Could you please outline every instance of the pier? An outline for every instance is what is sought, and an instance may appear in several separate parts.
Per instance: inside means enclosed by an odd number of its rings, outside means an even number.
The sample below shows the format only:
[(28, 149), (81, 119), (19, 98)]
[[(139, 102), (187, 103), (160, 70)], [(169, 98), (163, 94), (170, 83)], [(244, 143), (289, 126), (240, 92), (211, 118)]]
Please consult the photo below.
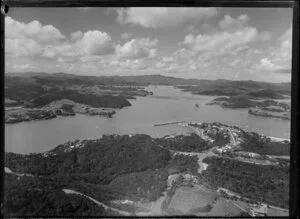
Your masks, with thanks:
[(158, 124), (154, 124), (154, 126), (161, 126), (168, 125), (181, 123), (185, 123), (185, 121), (177, 122), (179, 121), (175, 122), (171, 122)]

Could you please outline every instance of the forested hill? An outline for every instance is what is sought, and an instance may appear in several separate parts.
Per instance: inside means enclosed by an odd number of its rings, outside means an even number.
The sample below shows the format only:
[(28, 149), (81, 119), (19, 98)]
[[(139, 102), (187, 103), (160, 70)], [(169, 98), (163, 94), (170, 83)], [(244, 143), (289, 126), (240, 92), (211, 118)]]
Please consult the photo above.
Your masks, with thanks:
[(291, 87), (291, 82), (277, 83), (273, 83), (254, 81), (251, 80), (235, 81), (220, 79), (216, 80), (196, 79), (188, 78), (190, 79), (172, 77), (160, 75), (149, 75), (127, 76), (88, 76), (71, 74), (63, 73), (57, 73), (51, 74), (40, 72), (25, 72), (23, 73), (6, 73), (6, 76), (13, 77), (23, 77), (30, 78), (30, 77), (47, 79), (58, 80), (62, 80), (66, 79), (71, 80), (79, 80), (92, 83), (110, 83), (114, 84), (119, 83), (124, 83), (144, 85), (150, 84), (157, 85), (200, 85), (205, 88), (222, 86), (226, 85), (229, 87), (244, 87), (250, 89), (258, 89), (262, 88), (269, 89), (280, 89), (289, 91)]
[[(61, 98), (70, 99), (76, 102), (90, 105), (96, 107), (107, 107), (120, 108), (131, 105), (126, 99), (131, 99), (137, 96), (146, 96), (152, 93), (147, 91), (143, 87), (149, 85), (168, 85), (175, 86), (184, 91), (202, 95), (224, 95), (228, 96), (247, 95), (259, 98), (273, 98), (280, 99), (285, 98), (285, 95), (291, 95), (291, 83), (272, 83), (252, 81), (207, 80), (177, 78), (158, 75), (124, 76), (88, 76), (60, 73), (49, 74), (45, 73), (27, 72), (23, 73), (7, 73), (5, 79), (5, 98), (21, 102), (28, 101), (36, 105), (36, 101), (46, 104)], [(97, 99), (101, 100), (98, 104)], [(67, 90), (69, 92), (61, 92)]]
[[(61, 189), (71, 189), (90, 196), (103, 203), (110, 205), (111, 200), (129, 199), (137, 201), (144, 200), (153, 201), (162, 195), (166, 188), (167, 177), (170, 170), (182, 172), (187, 172), (197, 173), (198, 166), (197, 157), (178, 155), (172, 156), (169, 150), (162, 148), (150, 136), (139, 134), (133, 136), (105, 135), (100, 139), (68, 142), (44, 153), (24, 155), (12, 153), (5, 153), (5, 165), (12, 173), (6, 173), (5, 192), (5, 211), (7, 216), (33, 216), (46, 215), (50, 216), (57, 215), (96, 216), (113, 214), (96, 207), (90, 202), (79, 197), (67, 197)], [(24, 173), (28, 175), (16, 177)]]

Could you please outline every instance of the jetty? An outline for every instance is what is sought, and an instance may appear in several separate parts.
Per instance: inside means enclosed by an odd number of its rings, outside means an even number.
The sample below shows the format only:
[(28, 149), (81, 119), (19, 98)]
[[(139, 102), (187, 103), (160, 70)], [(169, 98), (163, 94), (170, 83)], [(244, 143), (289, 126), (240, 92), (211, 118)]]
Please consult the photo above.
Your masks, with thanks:
[(154, 126), (160, 126), (169, 125), (181, 123), (185, 123), (185, 121), (180, 121), (182, 122), (177, 121), (175, 122), (170, 122), (158, 124), (154, 124)]

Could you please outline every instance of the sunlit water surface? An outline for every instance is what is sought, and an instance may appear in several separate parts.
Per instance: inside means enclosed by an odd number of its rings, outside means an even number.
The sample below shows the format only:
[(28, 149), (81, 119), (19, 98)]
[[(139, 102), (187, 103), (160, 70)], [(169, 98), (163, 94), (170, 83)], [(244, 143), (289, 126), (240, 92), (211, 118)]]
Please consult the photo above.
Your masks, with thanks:
[[(175, 125), (161, 126), (155, 127), (154, 124), (177, 121), (198, 122), (218, 122), (240, 126), (242, 128), (249, 131), (253, 131), (270, 136), (286, 138), (290, 138), (290, 121), (272, 118), (258, 117), (248, 114), (248, 109), (225, 109), (215, 105), (204, 105), (215, 97), (210, 96), (196, 95), (187, 92), (183, 92), (171, 86), (150, 86), (145, 89), (153, 92), (154, 96), (139, 97), (135, 100), (130, 100), (132, 106), (121, 109), (117, 111), (113, 118), (108, 118), (97, 116), (91, 116), (78, 114), (71, 117), (59, 117), (54, 119), (10, 124), (5, 124), (5, 151), (10, 152), (23, 153), (42, 152), (49, 150), (62, 143), (79, 139), (98, 138), (105, 134), (127, 134), (142, 133), (157, 137), (176, 133), (187, 132), (186, 128)], [(199, 107), (194, 106), (197, 103)]]

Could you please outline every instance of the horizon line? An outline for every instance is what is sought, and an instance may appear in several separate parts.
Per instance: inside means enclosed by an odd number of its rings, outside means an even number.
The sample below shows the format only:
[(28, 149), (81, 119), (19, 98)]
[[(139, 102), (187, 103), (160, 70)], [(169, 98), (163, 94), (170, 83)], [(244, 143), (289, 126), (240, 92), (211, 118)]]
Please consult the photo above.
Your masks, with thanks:
[(202, 79), (196, 78), (187, 78), (170, 76), (159, 74), (151, 74), (133, 75), (84, 75), (72, 73), (60, 72), (51, 72), (53, 73), (47, 72), (43, 72), (28, 71), (24, 72), (5, 72), (5, 76), (8, 74), (25, 74), (30, 73), (45, 74), (49, 75), (60, 74), (72, 75), (77, 76), (96, 77), (132, 77), (151, 76), (160, 76), (162, 77), (187, 80), (200, 80), (215, 81), (219, 80), (228, 81), (250, 81), (257, 82), (276, 83), (291, 83), (292, 81), (292, 79), (289, 81), (274, 82), (264, 81), (259, 81), (247, 79), (243, 80), (226, 79), (222, 78), (214, 79), (208, 79), (200, 78)]

